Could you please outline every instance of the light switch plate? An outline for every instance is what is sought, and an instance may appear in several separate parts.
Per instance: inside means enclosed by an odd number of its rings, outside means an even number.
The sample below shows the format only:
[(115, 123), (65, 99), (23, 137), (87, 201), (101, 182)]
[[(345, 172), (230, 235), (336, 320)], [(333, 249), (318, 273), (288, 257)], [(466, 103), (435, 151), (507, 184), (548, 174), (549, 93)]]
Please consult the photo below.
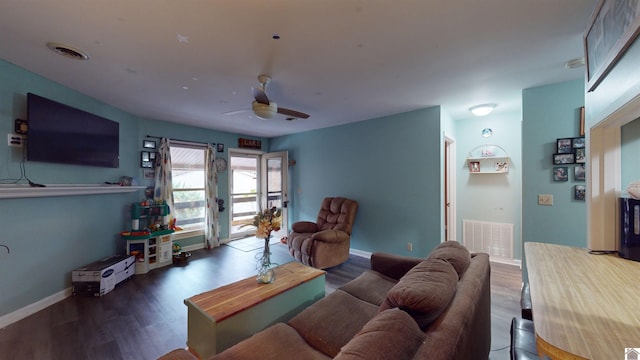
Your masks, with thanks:
[(538, 205), (549, 206), (553, 206), (553, 195), (547, 194), (539, 194), (538, 197)]

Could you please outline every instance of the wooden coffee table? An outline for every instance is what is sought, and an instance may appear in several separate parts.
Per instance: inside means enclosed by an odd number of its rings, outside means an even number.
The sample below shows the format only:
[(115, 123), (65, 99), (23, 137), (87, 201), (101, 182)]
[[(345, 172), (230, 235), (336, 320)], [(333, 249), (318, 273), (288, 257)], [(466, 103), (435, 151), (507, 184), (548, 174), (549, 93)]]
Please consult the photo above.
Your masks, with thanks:
[(277, 322), (287, 321), (304, 309), (325, 296), (325, 271), (306, 266), (297, 262), (291, 262), (275, 268), (276, 280), (270, 284), (258, 284), (255, 276), (185, 299), (184, 302), (188, 309), (188, 324), (187, 345), (190, 351), (200, 358), (208, 358)]

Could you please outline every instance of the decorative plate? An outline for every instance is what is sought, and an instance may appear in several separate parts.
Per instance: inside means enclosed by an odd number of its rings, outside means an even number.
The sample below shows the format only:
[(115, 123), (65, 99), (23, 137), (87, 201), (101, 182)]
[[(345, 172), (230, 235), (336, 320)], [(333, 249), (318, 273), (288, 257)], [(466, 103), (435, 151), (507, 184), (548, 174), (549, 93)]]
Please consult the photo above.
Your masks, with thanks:
[(227, 168), (227, 161), (223, 158), (218, 158), (216, 159), (215, 160), (215, 164), (217, 172), (222, 172), (226, 170)]

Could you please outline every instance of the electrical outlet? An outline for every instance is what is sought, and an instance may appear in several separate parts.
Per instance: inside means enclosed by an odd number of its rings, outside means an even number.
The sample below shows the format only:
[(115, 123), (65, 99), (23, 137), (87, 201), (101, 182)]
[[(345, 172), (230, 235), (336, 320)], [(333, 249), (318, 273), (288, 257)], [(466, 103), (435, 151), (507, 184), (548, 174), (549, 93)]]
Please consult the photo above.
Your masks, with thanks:
[(414, 251), (413, 250), (413, 245), (410, 241), (408, 244), (407, 242), (407, 250), (410, 252)]
[(553, 206), (553, 195), (547, 194), (539, 194), (538, 197), (538, 205), (549, 206)]
[(22, 135), (13, 133), (9, 133), (7, 138), (8, 140), (8, 146), (13, 147), (22, 148), (23, 146), (25, 137)]

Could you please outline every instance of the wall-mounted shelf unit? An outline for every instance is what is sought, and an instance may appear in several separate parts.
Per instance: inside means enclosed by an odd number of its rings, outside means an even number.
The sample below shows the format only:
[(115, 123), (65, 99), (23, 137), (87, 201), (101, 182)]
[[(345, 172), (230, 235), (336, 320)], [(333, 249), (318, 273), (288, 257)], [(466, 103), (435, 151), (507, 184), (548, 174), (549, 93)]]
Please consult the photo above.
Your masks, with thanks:
[(473, 149), (469, 154), (467, 158), (467, 163), (470, 174), (505, 174), (509, 172), (510, 158), (504, 149), (497, 145), (481, 145)]
[(145, 189), (145, 186), (127, 186), (111, 185), (89, 184), (48, 184), (43, 187), (32, 187), (28, 185), (13, 185), (0, 185), (0, 199), (13, 198), (49, 197), (56, 196), (88, 195), (97, 194), (107, 194), (133, 192), (138, 190)]

